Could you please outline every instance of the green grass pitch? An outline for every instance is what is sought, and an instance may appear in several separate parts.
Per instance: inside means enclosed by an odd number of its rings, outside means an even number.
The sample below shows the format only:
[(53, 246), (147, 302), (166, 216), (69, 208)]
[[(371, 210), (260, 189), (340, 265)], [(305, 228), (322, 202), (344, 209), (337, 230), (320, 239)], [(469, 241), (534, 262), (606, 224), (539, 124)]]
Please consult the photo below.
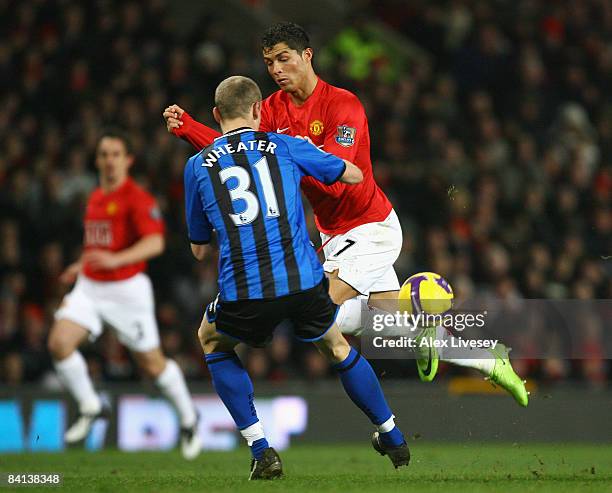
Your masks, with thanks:
[[(612, 491), (612, 445), (549, 444), (545, 445), (507, 444), (427, 444), (416, 441), (411, 443), (412, 460), (410, 466), (396, 471), (386, 457), (382, 458), (366, 445), (339, 445), (295, 446), (281, 454), (284, 463), (285, 477), (277, 481), (250, 482), (246, 480), (250, 455), (246, 447), (233, 452), (206, 452), (193, 462), (185, 462), (176, 451), (164, 453), (127, 453), (112, 450), (96, 453), (75, 450), (57, 454), (0, 455), (0, 472), (60, 472), (64, 474), (64, 484), (55, 491), (78, 492), (95, 491), (116, 493), (129, 491), (144, 492), (176, 492), (199, 491), (208, 493), (220, 491), (279, 492), (407, 492), (414, 491), (419, 493), (444, 491), (479, 492), (555, 492)], [(50, 491), (48, 487), (42, 488), (20, 487), (14, 491)], [(0, 486), (0, 493), (11, 489)]]

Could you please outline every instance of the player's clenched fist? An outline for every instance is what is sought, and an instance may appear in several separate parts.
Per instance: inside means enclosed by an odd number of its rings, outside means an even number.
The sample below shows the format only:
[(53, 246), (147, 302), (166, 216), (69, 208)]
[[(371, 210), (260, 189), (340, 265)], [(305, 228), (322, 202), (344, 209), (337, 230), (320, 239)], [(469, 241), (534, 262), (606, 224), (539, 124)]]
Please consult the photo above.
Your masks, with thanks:
[(184, 112), (182, 108), (175, 104), (173, 104), (165, 108), (163, 115), (167, 128), (168, 132), (172, 132), (174, 128), (175, 129), (180, 128), (183, 124), (181, 118)]

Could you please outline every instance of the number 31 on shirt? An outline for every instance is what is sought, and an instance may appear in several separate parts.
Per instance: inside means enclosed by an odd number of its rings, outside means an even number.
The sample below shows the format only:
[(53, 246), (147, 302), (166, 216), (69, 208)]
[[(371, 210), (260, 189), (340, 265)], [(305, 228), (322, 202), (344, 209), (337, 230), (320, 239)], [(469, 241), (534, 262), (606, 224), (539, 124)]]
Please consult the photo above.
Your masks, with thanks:
[[(231, 198), (232, 202), (242, 199), (246, 204), (246, 208), (241, 214), (231, 213), (229, 215), (236, 226), (243, 226), (251, 223), (258, 217), (261, 207), (257, 195), (250, 190), (251, 180), (249, 173), (243, 168), (239, 166), (230, 166), (220, 171), (219, 176), (223, 185), (232, 178), (237, 179), (237, 186), (228, 190)], [(267, 158), (264, 156), (256, 162), (253, 166), (257, 172), (262, 185), (265, 204), (263, 203), (267, 218), (279, 217), (278, 204), (268, 165)]]

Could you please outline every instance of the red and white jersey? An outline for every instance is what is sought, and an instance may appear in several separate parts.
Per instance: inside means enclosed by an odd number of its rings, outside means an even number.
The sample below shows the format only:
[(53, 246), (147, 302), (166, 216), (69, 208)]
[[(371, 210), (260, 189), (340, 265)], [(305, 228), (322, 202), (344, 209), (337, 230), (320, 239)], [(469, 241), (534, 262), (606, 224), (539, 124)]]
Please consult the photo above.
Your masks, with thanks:
[[(309, 176), (302, 179), (302, 187), (313, 209), (318, 230), (329, 235), (340, 235), (362, 224), (384, 221), (389, 215), (393, 206), (374, 180), (370, 155), (370, 141), (368, 123), (363, 106), (355, 95), (348, 91), (331, 85), (319, 79), (314, 91), (302, 106), (296, 106), (291, 100), (289, 94), (280, 90), (263, 100), (260, 131), (283, 133), (310, 137), (314, 144), (328, 152), (352, 162), (360, 168), (364, 176), (363, 181), (355, 186), (337, 182), (329, 187)], [(182, 117), (183, 127), (173, 130), (176, 135), (188, 141), (198, 149), (208, 146), (219, 133), (197, 122), (186, 113)]]
[[(163, 234), (165, 229), (164, 223), (159, 209), (153, 196), (138, 185), (129, 177), (119, 188), (106, 194), (99, 186), (92, 192), (87, 205), (84, 222), (85, 229), (84, 242), (84, 251), (95, 249), (109, 250), (115, 252), (128, 248), (146, 235), (159, 233)], [(102, 281), (115, 281), (127, 279), (146, 269), (146, 261), (126, 265), (110, 270), (92, 270), (86, 263), (83, 268), (84, 275), (92, 279)]]

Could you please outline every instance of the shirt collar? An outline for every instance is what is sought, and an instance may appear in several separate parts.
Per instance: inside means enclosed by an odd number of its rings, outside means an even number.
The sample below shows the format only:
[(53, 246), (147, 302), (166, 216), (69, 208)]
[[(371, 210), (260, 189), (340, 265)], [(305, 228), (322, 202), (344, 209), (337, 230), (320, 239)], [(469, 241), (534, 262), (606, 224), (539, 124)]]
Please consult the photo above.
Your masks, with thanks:
[(225, 133), (222, 135), (214, 139), (215, 140), (225, 137), (238, 134), (247, 131), (256, 131), (252, 128), (248, 127), (240, 127), (238, 128)]

